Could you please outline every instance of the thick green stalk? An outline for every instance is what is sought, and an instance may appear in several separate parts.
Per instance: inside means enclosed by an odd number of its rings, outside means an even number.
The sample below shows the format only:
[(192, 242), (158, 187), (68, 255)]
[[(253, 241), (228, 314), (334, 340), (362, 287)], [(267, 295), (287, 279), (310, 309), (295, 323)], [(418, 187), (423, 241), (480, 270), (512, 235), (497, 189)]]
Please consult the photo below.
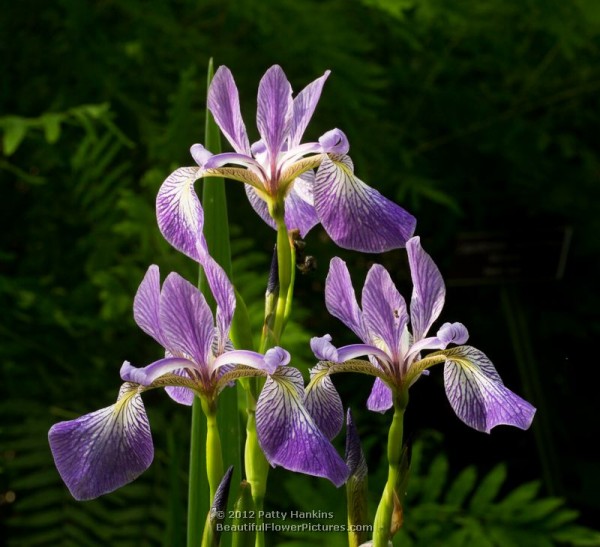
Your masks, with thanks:
[(387, 452), (388, 458), (388, 478), (375, 516), (373, 542), (374, 547), (388, 547), (388, 543), (391, 538), (392, 517), (394, 512), (395, 496), (400, 497), (397, 488), (401, 481), (403, 430), (404, 413), (408, 399), (408, 394), (403, 394), (395, 399), (393, 420), (389, 431)]
[(214, 406), (202, 400), (202, 408), (206, 417), (207, 423), (206, 450), (206, 465), (208, 480), (210, 491), (210, 499), (213, 500), (216, 491), (223, 477), (224, 473), (220, 433), (217, 421), (217, 414)]
[(279, 294), (277, 303), (273, 329), (273, 337), (275, 343), (280, 343), (287, 317), (286, 314), (291, 308), (291, 300), (293, 289), (294, 268), (292, 248), (293, 247), (283, 217), (283, 206), (280, 210), (277, 206), (272, 209), (272, 214), (277, 226), (277, 252), (279, 279)]

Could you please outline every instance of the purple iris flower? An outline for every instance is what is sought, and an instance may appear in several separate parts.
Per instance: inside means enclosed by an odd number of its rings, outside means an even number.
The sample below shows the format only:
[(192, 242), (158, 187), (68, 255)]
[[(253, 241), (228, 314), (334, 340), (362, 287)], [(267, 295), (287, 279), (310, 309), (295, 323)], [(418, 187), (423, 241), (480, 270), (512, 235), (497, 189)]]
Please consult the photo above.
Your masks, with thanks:
[(221, 391), (239, 377), (266, 376), (267, 380), (257, 402), (256, 417), (258, 438), (267, 459), (273, 466), (280, 465), (288, 469), (327, 478), (339, 486), (344, 483), (348, 473), (346, 465), (316, 424), (303, 404), (304, 384), (300, 371), (288, 366), (290, 354), (280, 347), (271, 348), (264, 355), (251, 351), (233, 349), (228, 336), (235, 306), (234, 290), (224, 272), (200, 245), (198, 253), (217, 304), (216, 318), (198, 289), (175, 273), (170, 274), (161, 286), (158, 266), (150, 266), (137, 292), (134, 302), (134, 318), (140, 328), (156, 340), (165, 349), (166, 357), (143, 368), (136, 368), (126, 361), (121, 368), (121, 377), (124, 381), (115, 404), (79, 418), (54, 425), (49, 431), (49, 442), (59, 472), (74, 497), (79, 500), (92, 499), (116, 489), (132, 481), (148, 468), (153, 458), (153, 445), (148, 420), (140, 394), (150, 389), (164, 387), (172, 398), (179, 403), (191, 405), (195, 393), (213, 405)]
[(208, 176), (219, 176), (243, 182), (250, 202), (259, 215), (271, 226), (275, 227), (273, 212), (284, 202), (284, 220), (288, 230), (298, 229), (303, 237), (320, 222), (333, 241), (341, 247), (366, 252), (380, 252), (402, 247), (414, 232), (416, 221), (414, 217), (356, 177), (351, 159), (347, 154), (349, 146), (346, 136), (338, 129), (329, 130), (315, 142), (301, 143), (302, 137), (315, 109), (329, 71), (308, 85), (293, 100), (291, 87), (281, 67), (275, 65), (266, 72), (258, 87), (257, 127), (261, 140), (250, 145), (240, 110), (238, 91), (232, 75), (227, 67), (222, 66), (217, 70), (208, 91), (208, 106), (216, 122), (235, 152), (214, 155), (199, 144), (191, 146), (191, 155), (199, 166), (178, 168), (164, 182), (157, 197), (157, 214), (159, 226), (164, 236), (172, 245), (192, 258), (196, 258), (195, 233), (202, 218), (202, 210), (194, 189), (196, 179)]
[[(445, 362), (444, 377), (446, 394), (452, 407), (459, 418), (473, 429), (489, 433), (496, 425), (505, 424), (527, 429), (531, 424), (535, 411), (533, 406), (506, 388), (490, 360), (478, 349), (462, 345), (446, 350), (450, 344), (464, 344), (468, 338), (467, 329), (460, 323), (444, 323), (434, 336), (427, 336), (429, 330), (442, 311), (445, 298), (445, 287), (441, 274), (432, 259), (422, 248), (418, 237), (413, 237), (406, 243), (413, 285), (409, 316), (405, 301), (396, 288), (386, 270), (381, 265), (374, 265), (368, 273), (362, 292), (362, 310), (358, 305), (346, 265), (339, 257), (332, 259), (326, 283), (326, 303), (328, 311), (348, 326), (364, 342), (339, 348), (332, 346), (330, 335), (310, 340), (313, 351), (321, 361), (312, 371), (313, 380), (307, 389), (307, 406), (320, 409), (314, 415), (318, 423), (325, 418), (323, 409), (330, 408), (328, 422), (337, 426), (343, 417), (338, 413), (339, 397), (329, 377), (330, 373), (353, 370), (377, 376), (367, 404), (370, 410), (384, 412), (393, 406), (393, 393), (404, 393), (430, 366)], [(357, 356), (369, 356), (370, 362), (356, 360)], [(421, 351), (439, 350), (422, 358)]]

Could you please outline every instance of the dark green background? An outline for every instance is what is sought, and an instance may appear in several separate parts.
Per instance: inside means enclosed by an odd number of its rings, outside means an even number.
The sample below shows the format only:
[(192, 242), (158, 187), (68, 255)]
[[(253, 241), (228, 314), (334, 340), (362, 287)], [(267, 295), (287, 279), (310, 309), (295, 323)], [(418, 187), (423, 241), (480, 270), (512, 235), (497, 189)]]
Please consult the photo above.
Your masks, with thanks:
[[(455, 1), (427, 0), (172, 2), (58, 0), (52, 3), (3, 1), (0, 13), (0, 124), (5, 150), (0, 159), (2, 245), (0, 249), (0, 536), (19, 546), (36, 531), (40, 544), (56, 545), (69, 529), (72, 507), (52, 465), (45, 435), (50, 424), (111, 404), (119, 387), (118, 369), (124, 358), (143, 366), (161, 352), (133, 323), (130, 306), (138, 283), (150, 262), (195, 278), (195, 266), (165, 245), (154, 222), (153, 202), (161, 182), (173, 168), (192, 163), (187, 148), (203, 136), (206, 65), (210, 56), (231, 68), (240, 89), (243, 113), (252, 139), (258, 137), (253, 123), (257, 82), (269, 65), (280, 63), (297, 91), (328, 68), (333, 70), (306, 138), (313, 139), (334, 126), (347, 133), (358, 176), (417, 215), (422, 242), (448, 277), (447, 305), (441, 320), (465, 322), (471, 333), (470, 342), (488, 354), (509, 386), (540, 408), (532, 433), (502, 427), (489, 436), (469, 430), (453, 414), (444, 396), (441, 369), (414, 386), (406, 425), (411, 439), (427, 428), (442, 431), (452, 470), (475, 462), (483, 471), (506, 460), (512, 484), (543, 477), (547, 492), (566, 497), (588, 525), (595, 525), (599, 507), (600, 465), (592, 444), (598, 438), (598, 364), (591, 344), (599, 335), (597, 278), (599, 241), (600, 5), (594, 0)], [(157, 450), (156, 462), (140, 483), (111, 498), (109, 515), (128, 514), (131, 521), (147, 523), (140, 546), (165, 533), (165, 545), (177, 541), (183, 528), (188, 410), (155, 393), (146, 397)], [(338, 250), (318, 227), (307, 237), (308, 253), (318, 256), (319, 270), (298, 280), (299, 319), (290, 332), (288, 345), (300, 352), (295, 364), (305, 371), (311, 364), (307, 338), (330, 332), (339, 344), (354, 340), (324, 309), (322, 292), (329, 259), (338, 253), (351, 264), (356, 287), (374, 260), (385, 263), (407, 297), (410, 290), (404, 251), (373, 257)], [(273, 234), (251, 210), (239, 184), (228, 185), (233, 236), (235, 280), (256, 303), (250, 308), (258, 321)], [(481, 233), (524, 243), (523, 270), (506, 283), (470, 275), (456, 250), (458, 237), (466, 233)], [(373, 466), (379, 465), (388, 418), (363, 411), (369, 388), (363, 378), (338, 378), (345, 403), (352, 405)], [(117, 544), (110, 531), (119, 528), (101, 505), (87, 504), (89, 511), (76, 524), (103, 539), (89, 540), (90, 545)], [(572, 235), (564, 276), (554, 279), (561, 248), (546, 248), (545, 239), (566, 227)], [(277, 497), (289, 475), (277, 471)], [(511, 328), (521, 345), (519, 358)]]

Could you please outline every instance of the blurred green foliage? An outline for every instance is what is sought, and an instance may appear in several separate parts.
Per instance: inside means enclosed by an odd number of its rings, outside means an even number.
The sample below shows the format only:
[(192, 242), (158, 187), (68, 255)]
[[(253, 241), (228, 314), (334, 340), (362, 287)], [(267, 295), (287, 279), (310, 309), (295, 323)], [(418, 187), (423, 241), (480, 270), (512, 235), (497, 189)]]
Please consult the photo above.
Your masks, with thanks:
[[(68, 0), (46, 3), (26, 0), (4, 4), (0, 14), (0, 56), (4, 62), (0, 83), (1, 185), (0, 310), (0, 537), (14, 545), (177, 545), (182, 536), (189, 412), (152, 393), (146, 398), (158, 450), (155, 465), (135, 484), (98, 502), (78, 504), (71, 501), (52, 465), (44, 434), (52, 423), (111, 404), (119, 386), (118, 367), (125, 358), (140, 366), (159, 356), (158, 347), (134, 326), (131, 314), (132, 297), (149, 263), (159, 264), (164, 275), (173, 269), (194, 281), (197, 267), (168, 247), (159, 234), (154, 217), (154, 199), (160, 183), (173, 168), (191, 163), (187, 149), (203, 135), (204, 75), (209, 55), (232, 69), (240, 88), (242, 107), (251, 137), (257, 137), (253, 122), (257, 79), (271, 63), (282, 64), (296, 91), (328, 68), (333, 71), (307, 136), (313, 139), (335, 125), (347, 133), (358, 176), (415, 213), (427, 248), (445, 272), (454, 260), (453, 242), (458, 232), (515, 229), (531, 239), (548, 227), (572, 225), (575, 240), (563, 282), (515, 287), (527, 320), (554, 436), (552, 449), (561, 464), (562, 496), (583, 509), (584, 521), (591, 523), (599, 507), (600, 469), (593, 447), (598, 431), (590, 419), (599, 373), (590, 358), (591, 342), (600, 336), (598, 313), (600, 164), (598, 152), (600, 11), (595, 0), (445, 1), (441, 0), (208, 1)], [(539, 476), (531, 435), (501, 429), (488, 438), (467, 430), (451, 415), (436, 372), (414, 386), (407, 430), (434, 427), (449, 431), (442, 446), (453, 470), (475, 462), (488, 472), (492, 461), (507, 460), (511, 487)], [(374, 258), (390, 268), (400, 285), (409, 286), (402, 252), (379, 257), (365, 257), (335, 249), (318, 228), (306, 239), (320, 266), (318, 273), (297, 279), (297, 321), (284, 340), (304, 372), (311, 363), (308, 337), (330, 332), (339, 343), (353, 340), (323, 311), (322, 290), (329, 259), (336, 253), (348, 261), (361, 279)], [(519, 382), (496, 287), (450, 288), (444, 319), (463, 321), (471, 330), (474, 343), (491, 357), (508, 385), (519, 392)], [(275, 235), (251, 212), (240, 186), (228, 185), (233, 226), (234, 276), (258, 328), (262, 318), (262, 294)], [(372, 461), (378, 461), (388, 417), (362, 413), (356, 420), (366, 426)], [(336, 380), (346, 402), (366, 401), (369, 389), (360, 378)], [(273, 481), (276, 499), (298, 480), (276, 469)], [(331, 488), (323, 495), (342, 504), (339, 492)], [(370, 486), (375, 493), (383, 482), (375, 477)]]

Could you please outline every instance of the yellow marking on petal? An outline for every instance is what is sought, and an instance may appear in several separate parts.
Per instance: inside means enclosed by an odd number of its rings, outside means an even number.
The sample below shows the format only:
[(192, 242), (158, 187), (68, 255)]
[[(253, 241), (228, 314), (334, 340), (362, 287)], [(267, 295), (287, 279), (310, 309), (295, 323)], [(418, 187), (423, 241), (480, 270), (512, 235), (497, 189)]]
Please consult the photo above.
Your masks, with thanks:
[(265, 188), (263, 182), (258, 175), (248, 169), (229, 167), (222, 167), (218, 168), (204, 169), (201, 174), (202, 177), (222, 177), (242, 182), (251, 186), (260, 191), (264, 192)]

